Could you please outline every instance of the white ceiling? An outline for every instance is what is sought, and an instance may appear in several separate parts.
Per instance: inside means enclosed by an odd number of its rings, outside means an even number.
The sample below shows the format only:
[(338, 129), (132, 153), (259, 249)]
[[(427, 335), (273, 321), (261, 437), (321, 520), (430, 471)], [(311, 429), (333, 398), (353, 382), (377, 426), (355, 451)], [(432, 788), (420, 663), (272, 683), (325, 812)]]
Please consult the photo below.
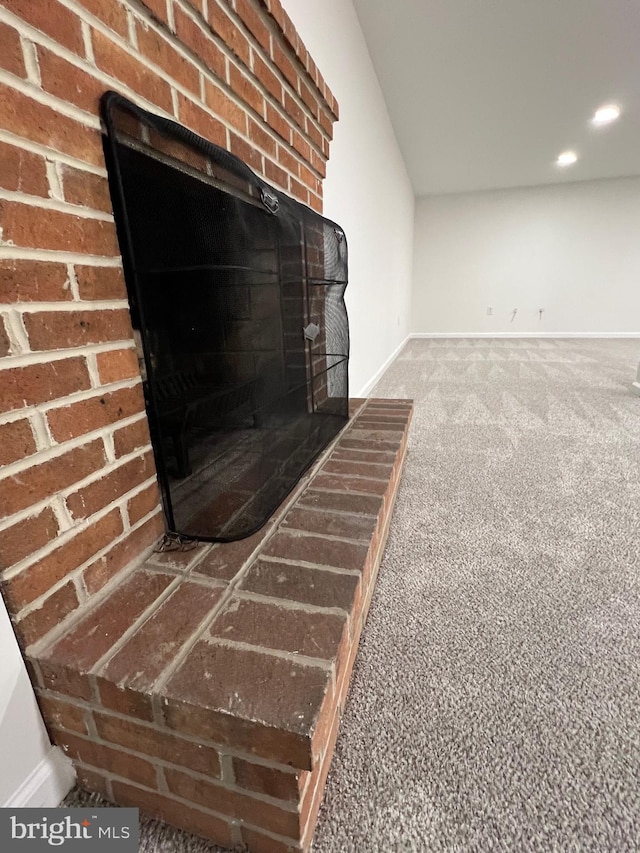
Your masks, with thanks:
[[(416, 195), (447, 193), (634, 175), (640, 174), (640, 0), (353, 0)], [(596, 130), (588, 123), (596, 108), (611, 101), (619, 104), (624, 112), (616, 123)], [(579, 163), (562, 171), (555, 166), (555, 158), (565, 149), (577, 150)]]

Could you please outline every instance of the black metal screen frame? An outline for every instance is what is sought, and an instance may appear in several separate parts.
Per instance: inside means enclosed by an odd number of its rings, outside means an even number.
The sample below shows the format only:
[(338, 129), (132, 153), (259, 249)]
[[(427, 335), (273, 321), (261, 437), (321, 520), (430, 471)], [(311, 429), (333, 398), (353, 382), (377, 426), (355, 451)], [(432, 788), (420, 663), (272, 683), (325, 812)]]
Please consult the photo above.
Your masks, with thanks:
[[(258, 531), (348, 419), (348, 378), (349, 336), (344, 291), (348, 283), (346, 238), (340, 226), (266, 183), (238, 158), (173, 121), (143, 110), (117, 93), (109, 91), (102, 96), (103, 144), (133, 326), (139, 332), (144, 360), (143, 389), (168, 532), (203, 541), (234, 541)], [(189, 360), (188, 346), (166, 340), (161, 348), (156, 338), (168, 335), (164, 326), (175, 323), (166, 294), (182, 308), (188, 291), (208, 297), (217, 287), (233, 305), (218, 338), (244, 338), (227, 360), (233, 362), (220, 385), (220, 369), (211, 353), (197, 352), (198, 371), (170, 371), (159, 366), (161, 350), (166, 361)], [(150, 262), (154, 247), (164, 259), (172, 250), (167, 241), (153, 235), (144, 221), (145, 211), (162, 232), (191, 199), (199, 217), (209, 216), (209, 209), (229, 213), (229, 220), (220, 226), (220, 216), (207, 222), (198, 238), (206, 248), (188, 249), (197, 239), (185, 231), (176, 250), (183, 266), (156, 266)], [(248, 333), (262, 334), (260, 320), (251, 319), (251, 311), (264, 312), (269, 362)], [(161, 211), (157, 199), (160, 185), (179, 188)], [(223, 511), (225, 478), (240, 507)], [(189, 468), (192, 445), (205, 466), (194, 476)], [(235, 264), (239, 241), (245, 246), (252, 264)], [(194, 329), (205, 317), (194, 305)], [(220, 463), (220, 459), (242, 460), (242, 450), (252, 462)], [(198, 508), (198, 483), (204, 496)], [(262, 270), (261, 253), (270, 257)], [(258, 248), (250, 248), (254, 230)], [(211, 262), (216, 252), (226, 260)]]

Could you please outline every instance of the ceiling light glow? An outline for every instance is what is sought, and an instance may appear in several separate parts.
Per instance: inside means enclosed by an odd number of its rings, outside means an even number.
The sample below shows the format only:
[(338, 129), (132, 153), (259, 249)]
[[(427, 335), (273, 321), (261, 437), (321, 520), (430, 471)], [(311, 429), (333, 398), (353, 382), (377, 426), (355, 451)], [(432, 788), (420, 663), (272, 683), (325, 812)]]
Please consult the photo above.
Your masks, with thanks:
[(620, 108), (614, 104), (609, 104), (599, 108), (595, 113), (592, 119), (592, 123), (595, 125), (602, 125), (610, 123), (616, 120), (620, 115)]
[(558, 166), (565, 167), (574, 164), (578, 159), (577, 155), (575, 151), (565, 151), (559, 155), (556, 162)]

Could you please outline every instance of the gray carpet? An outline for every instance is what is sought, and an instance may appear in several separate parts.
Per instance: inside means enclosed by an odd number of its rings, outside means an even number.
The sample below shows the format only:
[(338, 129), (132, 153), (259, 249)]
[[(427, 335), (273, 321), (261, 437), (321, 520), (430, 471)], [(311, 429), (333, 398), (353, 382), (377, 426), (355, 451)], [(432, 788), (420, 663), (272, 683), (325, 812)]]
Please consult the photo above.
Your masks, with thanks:
[[(316, 833), (314, 853), (375, 853), (386, 851), (640, 851), (640, 465), (640, 399), (629, 392), (640, 356), (640, 341), (520, 339), (411, 341), (372, 394), (416, 399), (408, 459), (389, 540), (361, 647)], [(200, 847), (176, 840), (143, 849), (200, 851)]]

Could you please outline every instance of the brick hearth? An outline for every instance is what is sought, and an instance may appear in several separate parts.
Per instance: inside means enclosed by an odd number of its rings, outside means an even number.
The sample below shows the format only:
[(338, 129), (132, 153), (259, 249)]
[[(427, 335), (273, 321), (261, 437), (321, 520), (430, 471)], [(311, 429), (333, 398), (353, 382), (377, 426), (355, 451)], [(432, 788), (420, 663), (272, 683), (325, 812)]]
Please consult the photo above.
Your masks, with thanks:
[(353, 402), (354, 418), (265, 527), (251, 538), (228, 544), (202, 545), (188, 551), (158, 553), (119, 577), (117, 582), (75, 614), (74, 620), (29, 650), (28, 659), (51, 737), (75, 760), (80, 784), (119, 804), (138, 806), (165, 821), (230, 847), (243, 842), (248, 850), (262, 852), (309, 849), (344, 705), (361, 630), (369, 607), (403, 465), (412, 406), (409, 401), (374, 400)]

